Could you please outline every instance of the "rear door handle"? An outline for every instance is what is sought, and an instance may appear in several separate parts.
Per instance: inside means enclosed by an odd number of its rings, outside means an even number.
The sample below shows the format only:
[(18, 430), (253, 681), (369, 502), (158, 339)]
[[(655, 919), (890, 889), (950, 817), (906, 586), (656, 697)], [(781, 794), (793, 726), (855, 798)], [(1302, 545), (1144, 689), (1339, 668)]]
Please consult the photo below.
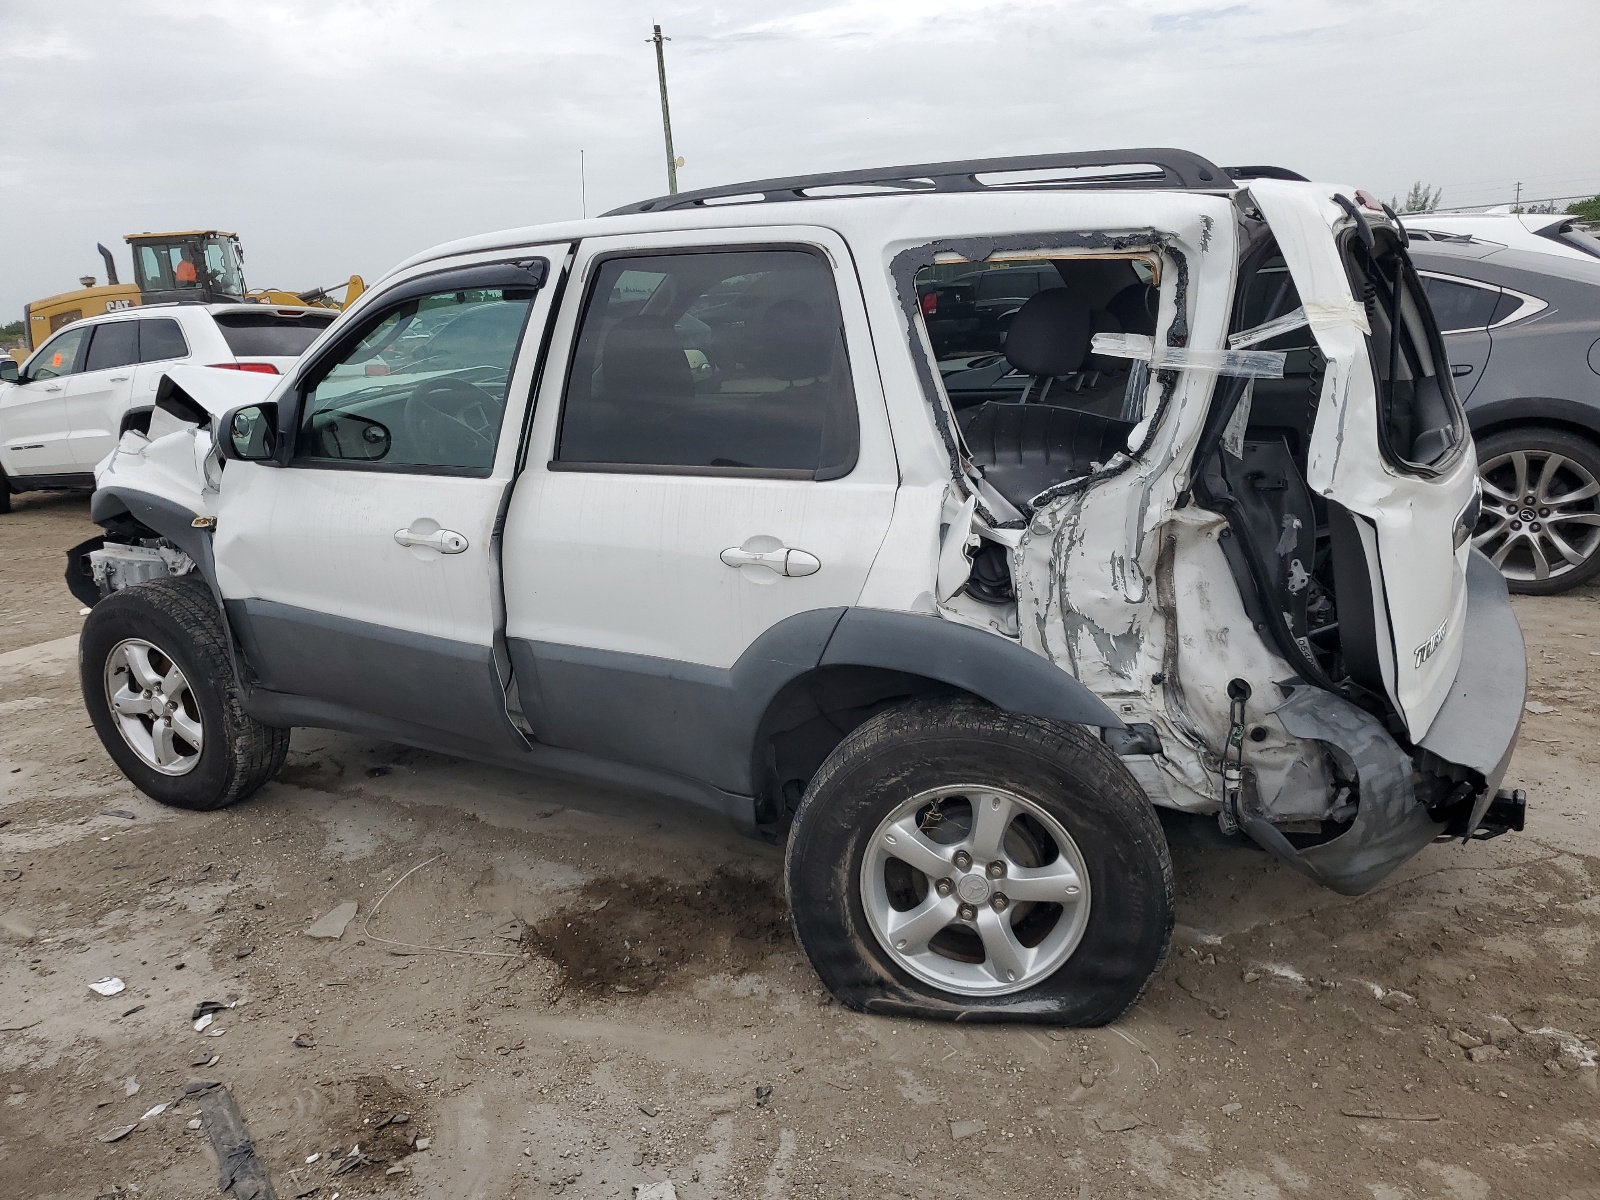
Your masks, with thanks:
[(1456, 363), (1451, 365), (1451, 373), (1453, 377), (1461, 377), (1471, 374), (1474, 370), (1474, 366), (1469, 363)]
[(786, 547), (769, 537), (750, 538), (742, 546), (726, 548), (719, 557), (725, 565), (735, 568), (763, 566), (782, 576), (791, 577), (805, 577), (820, 571), (820, 560), (808, 552)]
[(53, 384), (46, 387), (44, 390), (51, 393), (62, 391), (62, 386)]
[(114, 376), (109, 378), (109, 382), (123, 382), (128, 380), (130, 376)]
[(396, 543), (404, 547), (411, 547), (432, 549), (442, 554), (459, 554), (468, 549), (469, 543), (465, 536), (457, 532), (446, 529), (437, 529), (425, 532), (403, 527), (393, 534)]

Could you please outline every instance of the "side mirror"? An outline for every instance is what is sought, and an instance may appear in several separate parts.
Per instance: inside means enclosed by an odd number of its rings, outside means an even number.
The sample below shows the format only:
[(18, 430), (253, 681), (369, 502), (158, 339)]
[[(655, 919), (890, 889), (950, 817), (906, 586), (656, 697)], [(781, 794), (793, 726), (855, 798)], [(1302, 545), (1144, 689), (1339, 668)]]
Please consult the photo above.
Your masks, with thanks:
[(20, 365), (8, 354), (0, 355), (0, 382), (13, 383), (20, 382)]
[(223, 435), (220, 440), (225, 457), (245, 461), (267, 461), (273, 458), (276, 446), (278, 417), (276, 403), (263, 403), (240, 407), (227, 414), (222, 421)]

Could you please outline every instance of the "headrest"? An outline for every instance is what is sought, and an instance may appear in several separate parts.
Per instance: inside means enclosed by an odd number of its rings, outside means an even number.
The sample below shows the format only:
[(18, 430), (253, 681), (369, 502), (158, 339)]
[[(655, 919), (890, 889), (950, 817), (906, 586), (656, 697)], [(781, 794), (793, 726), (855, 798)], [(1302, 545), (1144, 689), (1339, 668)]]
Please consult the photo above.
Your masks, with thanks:
[(621, 321), (607, 333), (601, 356), (602, 387), (608, 399), (671, 403), (692, 399), (695, 390), (692, 371), (673, 325), (662, 317), (634, 316)]
[(1059, 377), (1069, 375), (1082, 369), (1090, 345), (1090, 309), (1065, 288), (1058, 287), (1039, 291), (1026, 301), (1013, 317), (1005, 338), (1004, 356), (1015, 369), (1029, 376)]
[(1129, 286), (1116, 293), (1107, 304), (1106, 309), (1121, 325), (1120, 332), (1145, 335), (1154, 335), (1156, 329), (1159, 295), (1156, 289), (1140, 282)]
[(797, 299), (789, 298), (773, 303), (763, 314), (761, 325), (761, 348), (764, 365), (774, 378), (790, 381), (822, 377), (830, 372), (832, 365), (832, 340), (829, 331), (810, 305)]

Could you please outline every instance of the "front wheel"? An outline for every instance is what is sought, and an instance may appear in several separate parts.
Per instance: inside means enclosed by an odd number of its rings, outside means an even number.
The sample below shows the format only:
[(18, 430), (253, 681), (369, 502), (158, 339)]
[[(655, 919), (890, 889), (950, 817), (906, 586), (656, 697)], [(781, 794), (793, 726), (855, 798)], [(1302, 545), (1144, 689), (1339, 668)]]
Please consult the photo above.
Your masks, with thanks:
[(1505, 576), (1510, 591), (1527, 594), (1555, 594), (1585, 583), (1600, 573), (1600, 447), (1583, 436), (1554, 428), (1528, 427), (1495, 432), (1477, 444), (1482, 491), (1481, 517), (1472, 537), (1475, 546), (1489, 556)]
[(822, 980), (843, 1003), (862, 1011), (944, 1018), (1096, 1025), (1112, 1021), (1137, 1001), (1165, 955), (1173, 920), (1173, 875), (1165, 839), (1148, 799), (1114, 754), (1081, 728), (1003, 712), (974, 702), (916, 701), (878, 715), (851, 733), (822, 765), (795, 817), (785, 867), (796, 935)]
[(80, 679), (85, 706), (107, 752), (134, 785), (161, 804), (203, 810), (222, 808), (255, 792), (281, 768), (288, 750), (289, 731), (265, 726), (244, 713), (215, 602), (202, 580), (192, 576), (148, 581), (116, 592), (97, 603), (86, 618), (80, 641)]

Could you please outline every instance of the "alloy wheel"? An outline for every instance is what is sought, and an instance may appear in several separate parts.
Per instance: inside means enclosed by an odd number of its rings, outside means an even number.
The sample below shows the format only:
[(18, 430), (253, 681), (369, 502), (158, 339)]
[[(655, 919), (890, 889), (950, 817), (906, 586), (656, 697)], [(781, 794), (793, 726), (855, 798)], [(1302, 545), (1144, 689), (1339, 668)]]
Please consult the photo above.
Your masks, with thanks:
[(1509, 580), (1542, 581), (1565, 575), (1585, 565), (1600, 548), (1600, 480), (1572, 458), (1551, 451), (1528, 449), (1503, 453), (1480, 464), (1483, 493), (1481, 516), (1473, 535), (1473, 545), (1487, 555)]
[(903, 970), (944, 991), (963, 996), (988, 996), (1020, 991), (1048, 978), (1071, 956), (1083, 935), (1091, 906), (1088, 870), (1081, 852), (1064, 827), (1038, 804), (1003, 788), (952, 785), (917, 793), (889, 812), (874, 833), (863, 858), (860, 885), (864, 912), (880, 945)]
[(199, 763), (205, 733), (198, 703), (187, 678), (173, 659), (150, 642), (137, 638), (120, 641), (107, 656), (104, 674), (106, 695), (114, 722), (125, 742), (146, 765), (167, 776), (185, 775)]

